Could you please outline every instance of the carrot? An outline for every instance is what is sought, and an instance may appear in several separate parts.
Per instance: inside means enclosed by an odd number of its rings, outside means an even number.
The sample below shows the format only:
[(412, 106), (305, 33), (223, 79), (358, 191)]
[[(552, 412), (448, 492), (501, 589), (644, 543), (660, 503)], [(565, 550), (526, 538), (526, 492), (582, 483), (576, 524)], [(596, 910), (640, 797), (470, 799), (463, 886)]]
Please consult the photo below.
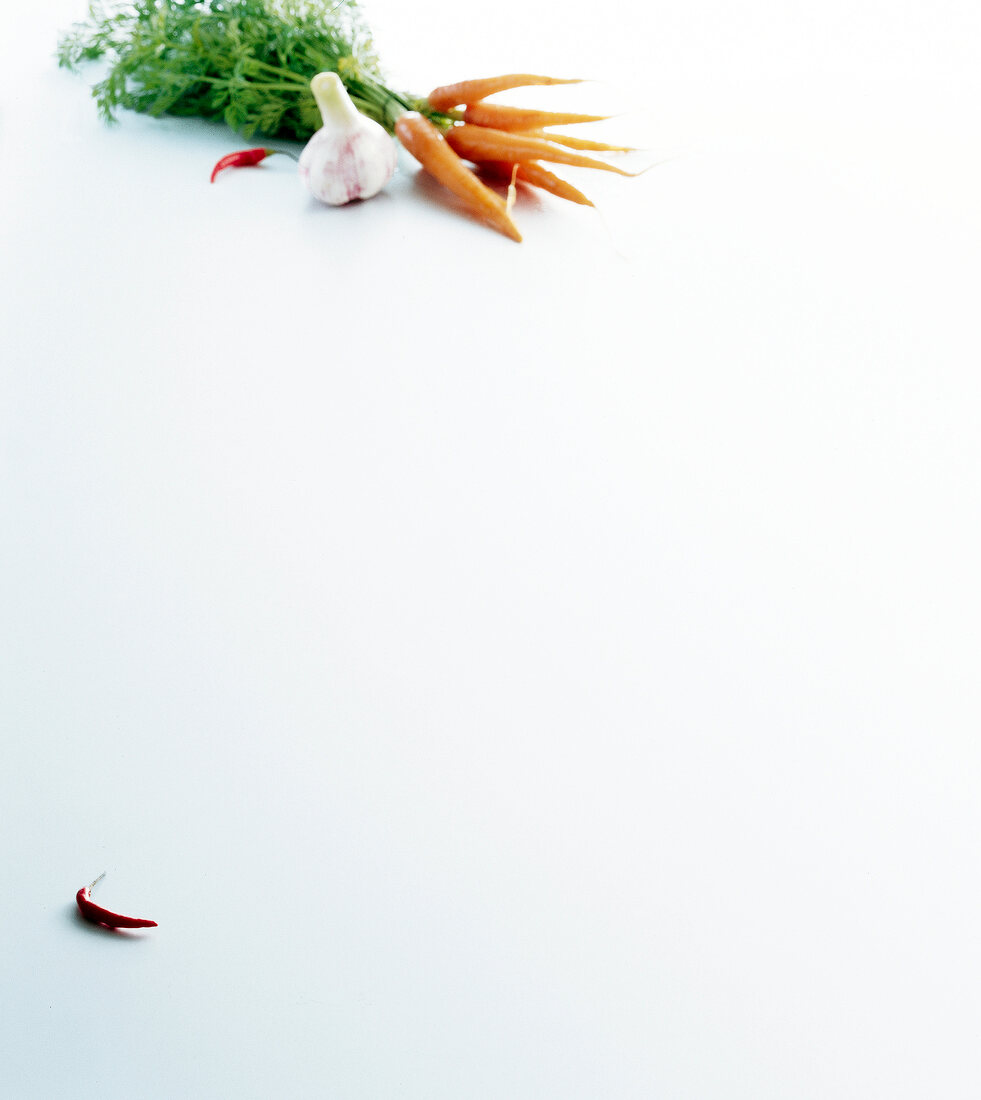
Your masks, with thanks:
[(556, 176), (534, 160), (520, 163), (518, 177), (539, 188), (547, 191), (559, 197), (578, 204), (591, 206), (595, 205), (588, 198), (566, 181)]
[(504, 162), (490, 162), (480, 165), (500, 178), (510, 179), (516, 166), (518, 180), (577, 204), (592, 206), (595, 205), (588, 198), (567, 182), (556, 176), (534, 160), (515, 164)]
[(513, 240), (521, 241), (521, 235), (510, 216), (505, 203), (500, 197), (479, 181), (459, 157), (436, 127), (418, 112), (407, 112), (400, 117), (395, 126), (396, 135), (404, 146), (422, 165), (431, 176), (462, 200), (474, 215)]
[(580, 79), (565, 79), (529, 74), (509, 74), (501, 76), (468, 80), (436, 88), (428, 96), (429, 105), (435, 110), (442, 111), (466, 104), (471, 104), (489, 95), (514, 88), (527, 86), (578, 83)]
[(506, 131), (524, 131), (537, 130), (545, 126), (562, 125), (601, 121), (609, 116), (601, 116), (525, 109), (497, 104), (489, 104), (481, 101), (467, 106), (464, 116), (465, 122)]
[(531, 129), (524, 132), (524, 136), (548, 140), (556, 144), (579, 150), (610, 152), (637, 152), (636, 148), (616, 145), (565, 135), (550, 133), (540, 129)]
[(568, 152), (547, 140), (473, 125), (461, 124), (450, 128), (446, 133), (446, 140), (460, 156), (476, 163), (491, 161), (525, 162), (539, 160), (579, 167), (597, 168), (628, 176), (633, 174), (602, 161)]

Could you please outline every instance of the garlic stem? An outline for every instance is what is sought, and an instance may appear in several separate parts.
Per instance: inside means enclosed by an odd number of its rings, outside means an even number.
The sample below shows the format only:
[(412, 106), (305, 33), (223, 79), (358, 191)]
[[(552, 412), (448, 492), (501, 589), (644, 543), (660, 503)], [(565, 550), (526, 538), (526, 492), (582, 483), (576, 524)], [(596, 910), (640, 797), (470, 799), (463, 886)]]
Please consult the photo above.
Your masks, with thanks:
[(359, 114), (339, 76), (333, 72), (321, 72), (312, 79), (310, 86), (323, 120), (324, 126), (348, 127), (359, 119)]

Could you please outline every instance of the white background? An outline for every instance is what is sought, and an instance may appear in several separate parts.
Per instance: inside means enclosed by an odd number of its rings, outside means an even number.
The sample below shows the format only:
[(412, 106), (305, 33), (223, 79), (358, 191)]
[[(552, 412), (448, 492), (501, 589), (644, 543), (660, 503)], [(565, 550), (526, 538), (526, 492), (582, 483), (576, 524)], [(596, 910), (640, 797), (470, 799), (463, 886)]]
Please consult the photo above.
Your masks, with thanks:
[[(465, 76), (526, 69), (598, 78), (596, 83), (511, 100), (622, 112), (602, 133), (633, 139), (663, 164), (635, 180), (570, 172), (602, 213), (526, 197), (515, 210), (526, 240), (519, 247), (442, 206), (406, 156), (387, 194), (359, 207), (328, 211), (305, 197), (286, 158), (206, 182), (214, 160), (243, 142), (219, 126), (129, 117), (105, 129), (80, 78), (53, 67), (56, 32), (85, 12), (77, 1), (5, 9), (0, 72), (0, 554), (0, 1072), (5, 1096), (510, 1100), (974, 1098), (981, 1094), (979, 891), (979, 289), (981, 285), (981, 19), (976, 2), (529, 3), (476, 7), (376, 0), (369, 12), (394, 82), (417, 92)], [(73, 892), (106, 869), (96, 900), (160, 922), (147, 934), (111, 935), (74, 917)]]

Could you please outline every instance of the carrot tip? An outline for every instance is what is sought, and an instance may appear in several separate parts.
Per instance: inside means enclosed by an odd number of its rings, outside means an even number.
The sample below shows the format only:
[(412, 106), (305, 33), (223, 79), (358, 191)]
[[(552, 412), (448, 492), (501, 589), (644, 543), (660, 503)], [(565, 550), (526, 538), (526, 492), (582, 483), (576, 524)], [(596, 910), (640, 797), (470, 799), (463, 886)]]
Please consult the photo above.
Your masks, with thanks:
[(466, 80), (436, 88), (428, 95), (428, 101), (433, 108), (440, 111), (475, 103), (489, 95), (519, 87), (578, 83), (582, 82), (581, 78), (558, 78), (525, 73), (521, 74), (506, 74), (501, 76)]

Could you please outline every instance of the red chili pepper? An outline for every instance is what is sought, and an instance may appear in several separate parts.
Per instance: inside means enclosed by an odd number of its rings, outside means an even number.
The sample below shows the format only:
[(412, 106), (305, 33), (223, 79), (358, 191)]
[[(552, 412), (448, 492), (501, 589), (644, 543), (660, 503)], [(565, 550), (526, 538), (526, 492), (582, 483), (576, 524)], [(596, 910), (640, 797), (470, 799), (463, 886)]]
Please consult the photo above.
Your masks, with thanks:
[(105, 871), (90, 884), (79, 889), (76, 895), (76, 902), (83, 917), (90, 922), (113, 928), (130, 928), (157, 927), (157, 922), (150, 920), (125, 916), (106, 909), (94, 903), (90, 898), (90, 891), (105, 875)]
[(216, 164), (211, 175), (211, 182), (214, 182), (218, 173), (227, 167), (253, 166), (258, 164), (267, 157), (280, 151), (261, 147), (257, 147), (228, 154), (220, 159)]

